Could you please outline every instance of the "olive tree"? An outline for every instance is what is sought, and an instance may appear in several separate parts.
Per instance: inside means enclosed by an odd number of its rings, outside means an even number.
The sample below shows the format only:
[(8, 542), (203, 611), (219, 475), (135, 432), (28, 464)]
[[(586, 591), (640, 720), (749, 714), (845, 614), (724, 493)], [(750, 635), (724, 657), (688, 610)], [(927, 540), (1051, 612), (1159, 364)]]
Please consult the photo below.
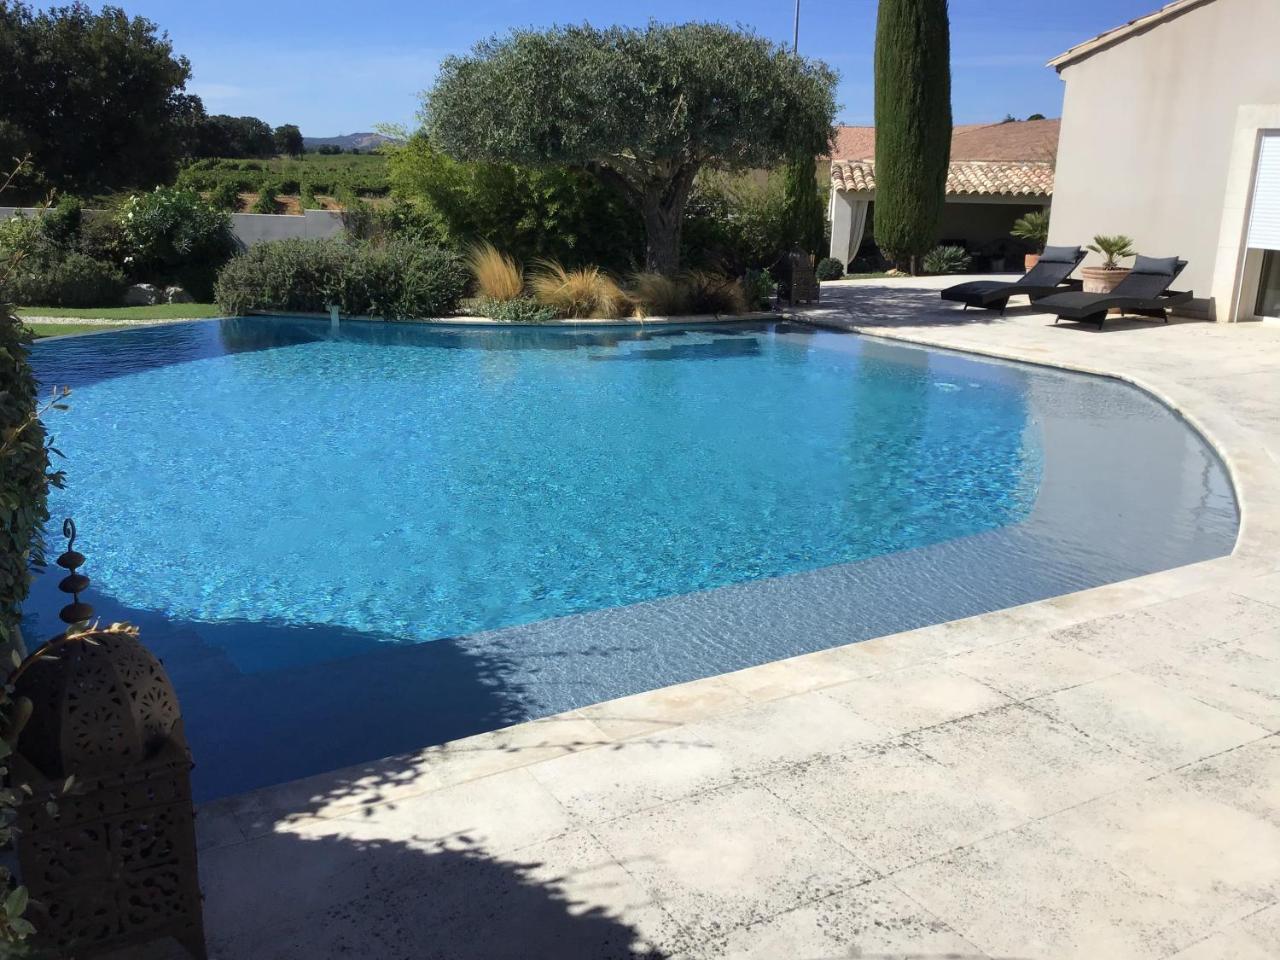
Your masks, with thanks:
[(700, 170), (769, 168), (795, 155), (818, 155), (828, 150), (835, 108), (835, 75), (825, 64), (795, 55), (763, 38), (716, 24), (651, 25), (644, 28), (573, 26), (540, 31), (520, 30), (479, 43), (469, 55), (445, 59), (435, 86), (425, 96), (423, 116), (428, 135), (442, 150), (460, 160), (501, 162), (533, 167), (560, 165), (581, 168), (620, 190), (641, 216), (646, 232), (646, 268), (670, 275), (678, 270), (681, 228), (690, 191)]

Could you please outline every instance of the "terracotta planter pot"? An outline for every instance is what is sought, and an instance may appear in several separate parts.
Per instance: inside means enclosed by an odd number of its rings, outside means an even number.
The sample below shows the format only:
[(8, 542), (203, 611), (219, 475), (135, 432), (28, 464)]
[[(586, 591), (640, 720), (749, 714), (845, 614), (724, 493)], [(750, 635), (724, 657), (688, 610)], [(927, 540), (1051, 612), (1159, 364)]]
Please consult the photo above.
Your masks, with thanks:
[(1087, 293), (1109, 294), (1131, 271), (1126, 268), (1114, 269), (1110, 270), (1094, 266), (1096, 267), (1085, 267), (1081, 270), (1083, 291)]
[(1038, 264), (1041, 255), (1038, 253), (1027, 253), (1024, 257), (1024, 272), (1028, 272)]

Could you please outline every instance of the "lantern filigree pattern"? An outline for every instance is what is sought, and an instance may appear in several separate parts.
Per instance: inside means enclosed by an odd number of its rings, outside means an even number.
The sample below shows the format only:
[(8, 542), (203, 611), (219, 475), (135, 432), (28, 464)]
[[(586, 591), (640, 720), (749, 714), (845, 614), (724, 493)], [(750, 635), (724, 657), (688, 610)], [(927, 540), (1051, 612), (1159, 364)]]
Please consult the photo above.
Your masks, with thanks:
[(789, 279), (789, 304), (794, 305), (800, 303), (815, 303), (819, 301), (819, 285), (810, 256), (802, 250), (797, 249), (788, 255)]
[(48, 654), (38, 651), (20, 677), (21, 693), (31, 699), (34, 711), (21, 739), (25, 758), (51, 778), (92, 775), (150, 758), (172, 735), (180, 719), (177, 698), (160, 662), (136, 639), (136, 630), (117, 628), (67, 634), (50, 642)]
[[(58, 561), (71, 572), (61, 586), (75, 598), (61, 613), (70, 628), (31, 655), (13, 676), (14, 695), (31, 700), (30, 718), (19, 737), (12, 767), (16, 779), (32, 786), (32, 799), (20, 807), (18, 853), (22, 879), (40, 908), (34, 917), (39, 945), (78, 960), (166, 936), (175, 937), (196, 959), (205, 957), (190, 779), (191, 764), (175, 692), (159, 661), (139, 642), (137, 629), (126, 624), (84, 627), (94, 611), (77, 596), (89, 581), (75, 570), (85, 559), (70, 549)], [(74, 525), (67, 523), (66, 534), (74, 542)], [(63, 791), (68, 777), (75, 778), (70, 792)]]

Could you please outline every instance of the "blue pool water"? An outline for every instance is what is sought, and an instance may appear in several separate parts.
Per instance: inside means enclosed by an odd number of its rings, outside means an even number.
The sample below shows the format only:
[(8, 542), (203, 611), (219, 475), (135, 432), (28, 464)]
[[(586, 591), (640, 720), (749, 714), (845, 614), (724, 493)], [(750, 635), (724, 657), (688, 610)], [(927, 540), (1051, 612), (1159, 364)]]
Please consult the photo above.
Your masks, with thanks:
[[(33, 351), (41, 380), (73, 387), (72, 410), (51, 421), (70, 481), (51, 509), (76, 518), (100, 614), (141, 623), (146, 641), (164, 657), (183, 703), (202, 797), (235, 792), (650, 688), (1230, 552), (1238, 518), (1224, 469), (1196, 433), (1144, 394), (1116, 383), (780, 324), (716, 325), (675, 329), (492, 329), (351, 323), (252, 317), (136, 330), (43, 343)], [(32, 630), (48, 632), (57, 602), (47, 577), (34, 593)], [(764, 591), (780, 591), (767, 608), (742, 622)], [(792, 604), (794, 615), (762, 632)]]

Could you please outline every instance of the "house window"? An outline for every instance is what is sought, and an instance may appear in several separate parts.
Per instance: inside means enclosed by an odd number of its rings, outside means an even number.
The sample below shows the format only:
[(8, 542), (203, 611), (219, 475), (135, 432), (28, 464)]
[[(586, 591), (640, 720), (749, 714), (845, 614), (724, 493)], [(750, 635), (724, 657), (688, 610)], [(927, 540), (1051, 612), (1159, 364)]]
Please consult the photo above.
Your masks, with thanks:
[(1280, 318), (1280, 251), (1270, 249), (1264, 253), (1255, 312), (1255, 316)]

